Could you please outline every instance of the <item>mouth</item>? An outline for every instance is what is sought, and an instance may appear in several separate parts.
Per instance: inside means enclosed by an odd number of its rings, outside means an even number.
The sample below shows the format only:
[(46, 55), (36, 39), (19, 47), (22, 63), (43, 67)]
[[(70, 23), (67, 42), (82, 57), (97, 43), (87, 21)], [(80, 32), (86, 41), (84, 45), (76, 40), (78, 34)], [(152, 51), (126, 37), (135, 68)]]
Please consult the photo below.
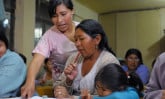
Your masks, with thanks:
[(58, 27), (61, 28), (65, 28), (66, 26), (66, 24), (59, 24)]

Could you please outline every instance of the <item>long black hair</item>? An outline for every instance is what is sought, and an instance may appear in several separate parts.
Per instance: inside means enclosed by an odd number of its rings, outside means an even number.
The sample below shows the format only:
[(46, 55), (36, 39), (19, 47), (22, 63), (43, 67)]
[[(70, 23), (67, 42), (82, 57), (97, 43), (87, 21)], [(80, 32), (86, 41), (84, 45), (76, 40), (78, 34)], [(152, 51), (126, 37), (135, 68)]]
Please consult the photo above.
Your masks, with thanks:
[(142, 95), (140, 94), (143, 89), (143, 84), (141, 80), (135, 72), (133, 72), (127, 75), (125, 71), (124, 71), (120, 65), (112, 63), (111, 63), (109, 64), (108, 64), (101, 69), (98, 73), (95, 78), (95, 83), (99, 81), (104, 87), (112, 91), (112, 92), (125, 90), (128, 86), (135, 87), (133, 88), (137, 89), (137, 91), (140, 97)]
[(73, 10), (73, 5), (72, 0), (50, 0), (49, 3), (48, 10), (50, 18), (52, 18), (56, 13), (56, 9), (58, 5), (64, 4), (68, 9)]
[(103, 28), (100, 23), (95, 20), (91, 19), (85, 19), (87, 20), (83, 20), (76, 28), (76, 29), (80, 28), (82, 30), (91, 37), (94, 38), (99, 34), (101, 35), (101, 41), (99, 45), (98, 46), (99, 49), (101, 50), (105, 49), (115, 55), (115, 54), (109, 46), (108, 41), (106, 34), (103, 29)]

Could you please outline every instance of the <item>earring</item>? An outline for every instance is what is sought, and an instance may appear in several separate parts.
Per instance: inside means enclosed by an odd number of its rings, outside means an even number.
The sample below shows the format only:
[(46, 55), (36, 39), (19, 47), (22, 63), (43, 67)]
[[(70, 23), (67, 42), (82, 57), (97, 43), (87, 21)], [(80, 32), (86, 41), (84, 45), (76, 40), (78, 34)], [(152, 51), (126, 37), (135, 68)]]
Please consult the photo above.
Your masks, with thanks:
[(98, 45), (97, 46), (96, 44), (95, 49), (98, 49)]

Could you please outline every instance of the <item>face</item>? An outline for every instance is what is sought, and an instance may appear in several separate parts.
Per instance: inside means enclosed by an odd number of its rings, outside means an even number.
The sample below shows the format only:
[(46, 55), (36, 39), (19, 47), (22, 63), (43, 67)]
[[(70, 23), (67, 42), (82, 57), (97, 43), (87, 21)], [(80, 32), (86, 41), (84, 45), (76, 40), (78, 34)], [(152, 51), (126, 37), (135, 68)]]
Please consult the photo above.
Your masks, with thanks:
[(97, 49), (96, 50), (96, 45), (98, 45), (98, 41), (94, 38), (92, 38), (79, 28), (77, 30), (76, 28), (75, 39), (75, 44), (79, 52), (85, 57), (89, 57), (95, 54), (95, 53)]
[(48, 69), (48, 71), (52, 72), (50, 71), (52, 71), (52, 66), (53, 68), (52, 63), (49, 59), (46, 65)]
[(72, 27), (69, 26), (72, 26), (72, 19), (73, 11), (69, 9), (63, 4), (59, 5), (58, 5), (56, 9), (56, 13), (52, 18), (52, 22), (56, 25), (59, 30), (59, 31), (64, 32), (68, 31), (68, 29)]
[(100, 81), (96, 81), (96, 89), (99, 96), (106, 96), (111, 94), (112, 92), (112, 91), (104, 87)]
[(135, 54), (131, 54), (126, 58), (126, 62), (129, 70), (134, 70), (132, 71), (136, 70), (136, 69), (138, 66), (140, 60), (139, 59)]
[(5, 54), (7, 49), (4, 42), (0, 40), (0, 57), (1, 57)]
[(102, 84), (98, 81), (96, 82), (96, 86), (97, 94), (100, 96), (104, 96), (103, 93), (103, 89)]

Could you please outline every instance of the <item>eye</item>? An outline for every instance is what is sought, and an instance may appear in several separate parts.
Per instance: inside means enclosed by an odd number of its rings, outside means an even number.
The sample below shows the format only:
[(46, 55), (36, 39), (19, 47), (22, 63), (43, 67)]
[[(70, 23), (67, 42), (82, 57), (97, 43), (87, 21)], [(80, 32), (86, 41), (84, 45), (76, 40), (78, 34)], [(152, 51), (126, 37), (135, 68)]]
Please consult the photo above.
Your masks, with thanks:
[(81, 37), (79, 38), (81, 41), (85, 39), (84, 37)]
[(64, 16), (67, 14), (66, 12), (62, 12), (61, 15)]

